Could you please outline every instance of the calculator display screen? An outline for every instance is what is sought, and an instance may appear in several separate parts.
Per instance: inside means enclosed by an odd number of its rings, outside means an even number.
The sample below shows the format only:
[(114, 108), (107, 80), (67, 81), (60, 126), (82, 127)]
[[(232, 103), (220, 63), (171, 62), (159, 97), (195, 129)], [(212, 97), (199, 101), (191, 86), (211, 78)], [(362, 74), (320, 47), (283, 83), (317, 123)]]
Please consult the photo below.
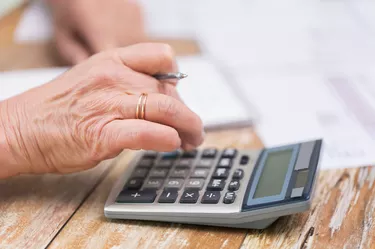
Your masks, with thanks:
[(292, 155), (294, 149), (289, 149), (287, 150), (277, 151), (269, 153), (267, 157), (261, 174), (254, 194), (254, 199), (259, 198), (270, 196), (278, 195), (281, 193), (286, 176)]

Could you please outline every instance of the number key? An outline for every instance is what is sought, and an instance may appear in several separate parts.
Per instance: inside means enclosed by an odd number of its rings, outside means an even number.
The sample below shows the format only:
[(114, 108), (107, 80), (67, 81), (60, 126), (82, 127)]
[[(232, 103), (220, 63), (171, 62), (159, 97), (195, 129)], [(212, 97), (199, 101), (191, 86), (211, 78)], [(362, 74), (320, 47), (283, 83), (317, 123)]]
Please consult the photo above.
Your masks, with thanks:
[(229, 169), (223, 168), (217, 168), (214, 173), (212, 177), (214, 178), (225, 179), (229, 176)]
[(194, 170), (193, 171), (191, 176), (193, 177), (200, 178), (206, 178), (208, 176), (209, 170), (204, 168), (197, 168)]
[(242, 179), (244, 175), (244, 171), (241, 169), (236, 169), (233, 174), (233, 179), (238, 179), (238, 180)]
[(177, 168), (173, 170), (170, 176), (176, 178), (186, 178), (189, 172), (189, 169), (187, 168)]
[(194, 160), (190, 159), (181, 159), (177, 164), (176, 168), (177, 167), (190, 167), (193, 163)]
[(230, 168), (232, 165), (232, 160), (229, 158), (224, 158), (220, 159), (220, 160), (217, 166), (219, 167), (226, 168)]
[(137, 178), (145, 178), (147, 175), (149, 171), (149, 169), (145, 168), (136, 168), (133, 173), (132, 177)]
[(125, 189), (134, 190), (139, 190), (141, 187), (143, 183), (143, 180), (138, 178), (132, 178), (134, 179), (130, 179), (127, 183), (125, 187)]
[(231, 204), (235, 201), (236, 195), (234, 192), (227, 192), (224, 197), (223, 202), (226, 204)]
[(184, 180), (182, 179), (170, 179), (166, 181), (165, 189), (180, 189), (182, 186), (184, 182)]
[(213, 164), (213, 159), (200, 159), (197, 164), (197, 167), (211, 167)]
[(183, 155), (181, 156), (184, 158), (194, 158), (197, 154), (197, 150), (193, 150), (189, 151), (184, 151)]
[(225, 158), (234, 158), (236, 156), (237, 152), (237, 150), (233, 148), (228, 148), (224, 150), (222, 154), (222, 157)]
[(215, 157), (217, 153), (217, 149), (213, 148), (208, 148), (204, 150), (203, 149), (202, 156), (204, 158), (213, 158)]
[(216, 191), (222, 191), (224, 189), (225, 185), (226, 184), (224, 179), (212, 179), (209, 183), (207, 187), (207, 190)]
[(162, 178), (166, 177), (168, 173), (168, 169), (152, 169), (150, 173), (150, 177), (158, 177)]
[(143, 159), (139, 161), (138, 166), (141, 167), (151, 167), (153, 164), (153, 160), (151, 159)]
[(196, 179), (192, 178), (188, 180), (186, 185), (185, 188), (188, 189), (202, 189), (203, 186), (205, 181), (202, 179)]
[(163, 184), (163, 179), (154, 179), (150, 178), (152, 179), (147, 180), (143, 188), (146, 189), (153, 189), (157, 190), (160, 189)]
[(171, 167), (173, 166), (173, 162), (175, 161), (172, 160), (159, 160), (161, 161), (157, 162), (156, 167), (167, 167), (165, 168)]
[(229, 183), (228, 190), (232, 191), (236, 191), (238, 190), (240, 186), (240, 182), (237, 180), (233, 180)]

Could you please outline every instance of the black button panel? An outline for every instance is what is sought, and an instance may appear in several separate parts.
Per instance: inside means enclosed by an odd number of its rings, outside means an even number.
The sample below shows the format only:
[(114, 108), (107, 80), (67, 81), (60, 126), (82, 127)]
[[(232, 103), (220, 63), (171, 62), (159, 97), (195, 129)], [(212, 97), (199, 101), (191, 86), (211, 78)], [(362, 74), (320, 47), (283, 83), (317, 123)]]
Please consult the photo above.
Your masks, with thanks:
[(246, 169), (242, 166), (249, 164), (249, 156), (241, 154), (237, 149), (229, 148), (221, 150), (214, 148), (207, 148), (200, 151), (196, 150), (182, 152), (176, 151), (165, 153), (156, 153), (148, 150), (139, 161), (118, 197), (116, 201), (120, 203), (152, 203), (156, 202), (165, 205), (176, 203), (183, 205), (188, 204), (219, 204), (217, 203), (231, 204), (235, 202), (236, 194), (241, 188), (241, 181), (244, 177)]

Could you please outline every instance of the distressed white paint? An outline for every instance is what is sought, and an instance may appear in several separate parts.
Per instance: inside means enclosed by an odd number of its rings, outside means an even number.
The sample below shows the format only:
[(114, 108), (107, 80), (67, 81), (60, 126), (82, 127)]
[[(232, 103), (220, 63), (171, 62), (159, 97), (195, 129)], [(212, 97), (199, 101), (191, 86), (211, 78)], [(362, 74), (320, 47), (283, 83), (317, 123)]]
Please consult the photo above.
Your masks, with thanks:
[(339, 201), (336, 206), (335, 210), (331, 218), (329, 226), (331, 230), (331, 237), (332, 237), (335, 231), (340, 229), (341, 225), (348, 214), (349, 208), (351, 204), (351, 202), (354, 197), (356, 192), (355, 189), (353, 177), (350, 177), (343, 179), (341, 183), (340, 184), (340, 192)]

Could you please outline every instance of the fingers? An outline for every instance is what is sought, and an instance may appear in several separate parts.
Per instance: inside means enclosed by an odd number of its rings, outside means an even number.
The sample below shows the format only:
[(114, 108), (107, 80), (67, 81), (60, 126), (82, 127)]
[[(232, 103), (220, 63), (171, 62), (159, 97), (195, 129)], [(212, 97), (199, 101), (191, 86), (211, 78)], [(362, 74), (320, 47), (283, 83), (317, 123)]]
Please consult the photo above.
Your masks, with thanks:
[(152, 43), (143, 43), (141, 44), (134, 45), (114, 50), (115, 55), (116, 54), (123, 64), (129, 67), (135, 71), (150, 75), (158, 73), (177, 72), (178, 68), (172, 48), (168, 45), (164, 44)]
[(136, 150), (142, 149), (160, 151), (164, 152), (176, 150), (181, 146), (181, 141), (176, 130), (170, 127), (164, 125), (143, 120), (115, 120), (106, 125), (103, 129), (101, 140), (101, 150), (103, 149), (113, 156), (117, 155), (121, 151), (126, 148)]
[(66, 31), (57, 28), (56, 33), (56, 42), (57, 50), (58, 48), (60, 54), (66, 62), (74, 65), (79, 63), (88, 58), (90, 54), (73, 36), (73, 35)]
[[(203, 125), (201, 120), (197, 114), (196, 114), (180, 101), (172, 97), (161, 94), (149, 94), (147, 98), (145, 109), (145, 120), (169, 126), (178, 131), (179, 135), (182, 140), (183, 144), (189, 147), (198, 147), (203, 141)], [(134, 119), (139, 97), (139, 96), (134, 95), (119, 99), (117, 105), (119, 106), (118, 110), (120, 111), (124, 119)]]

